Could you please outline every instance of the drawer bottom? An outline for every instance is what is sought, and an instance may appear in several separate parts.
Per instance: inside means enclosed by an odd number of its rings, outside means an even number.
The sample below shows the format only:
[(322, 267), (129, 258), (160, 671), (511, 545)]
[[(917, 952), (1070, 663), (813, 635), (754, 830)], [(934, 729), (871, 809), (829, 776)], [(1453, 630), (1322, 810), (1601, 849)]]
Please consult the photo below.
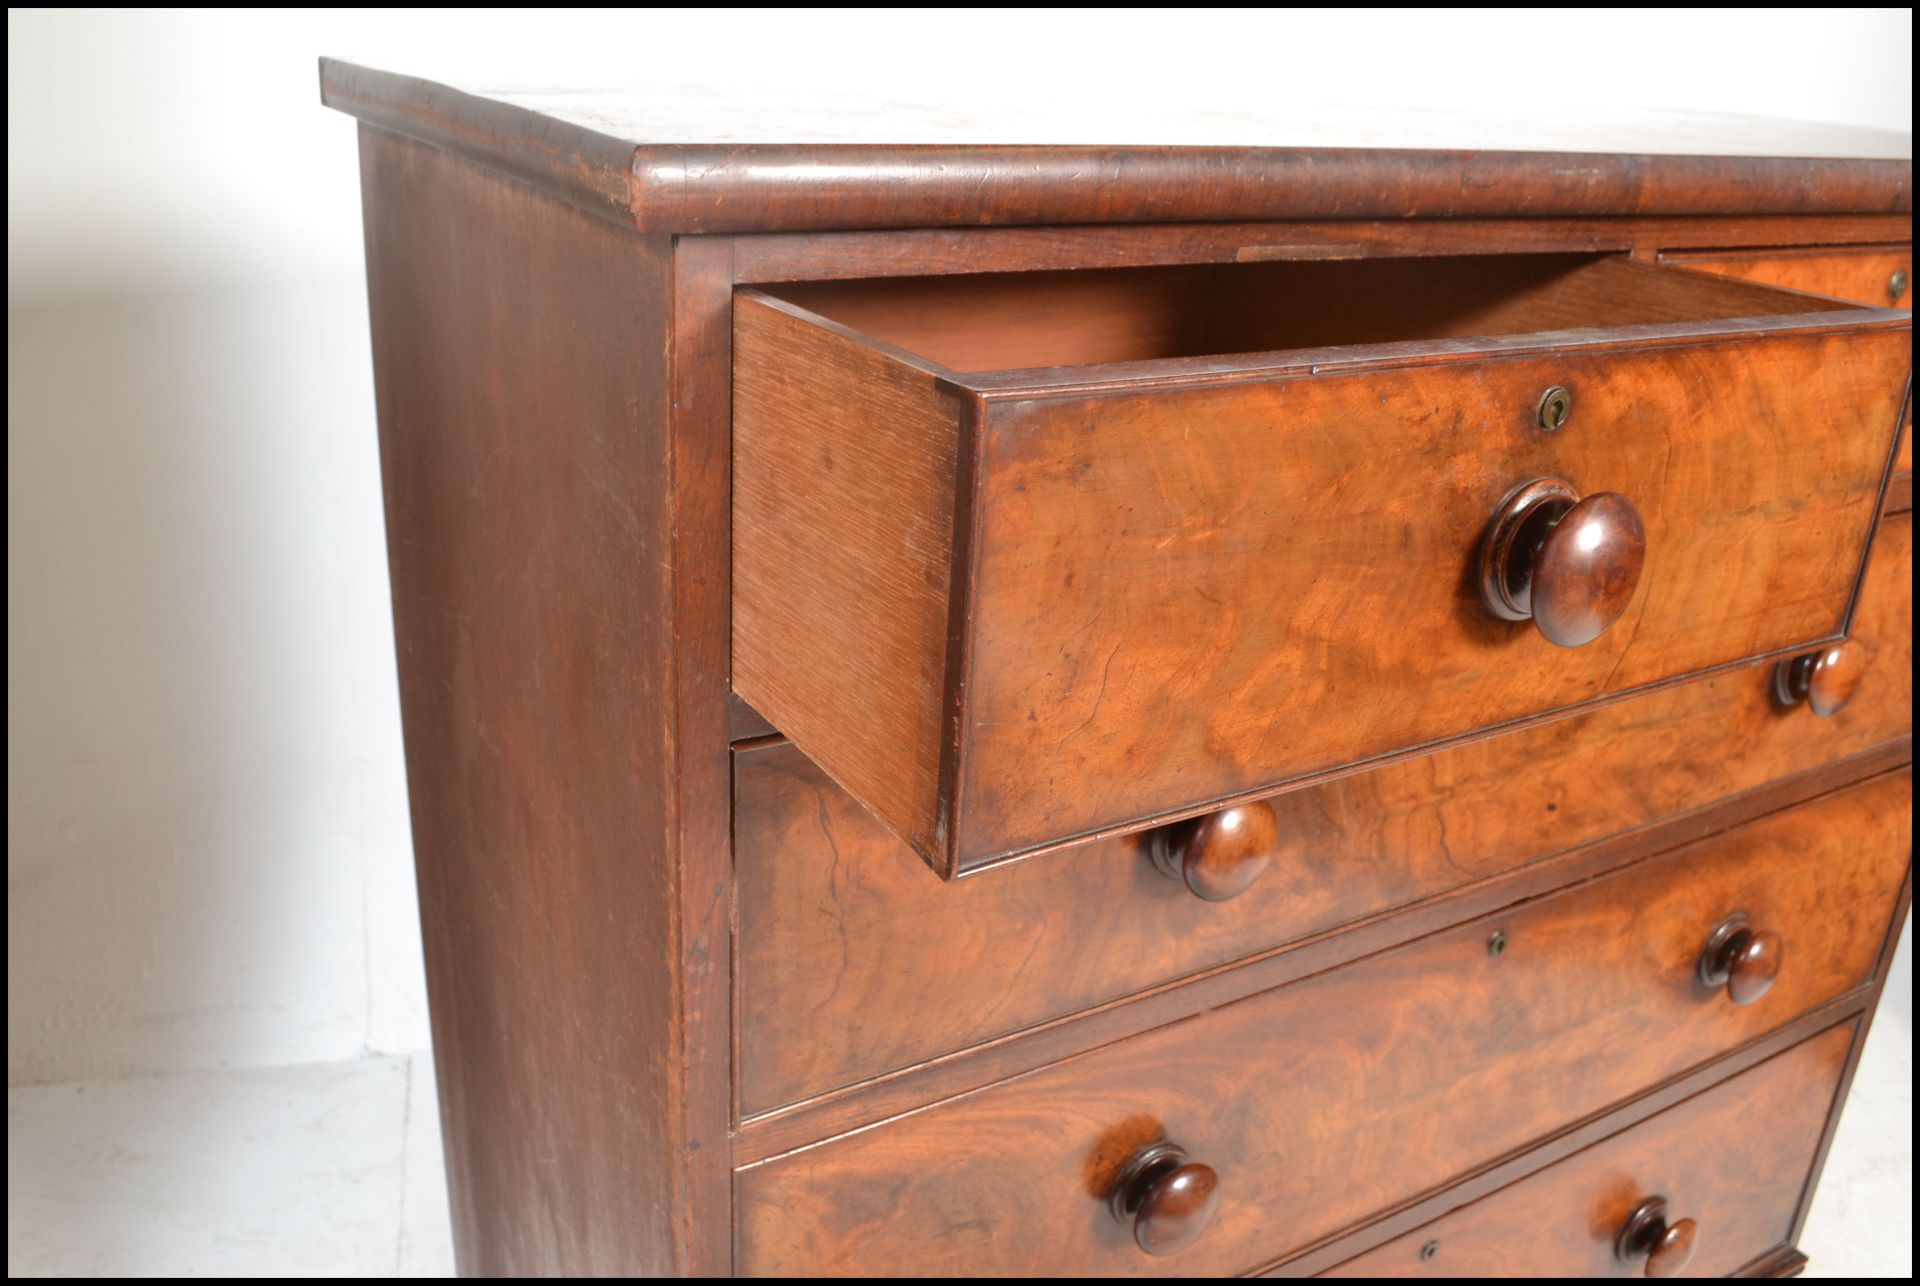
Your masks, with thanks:
[[(1536, 1173), (1344, 1263), (1323, 1275), (1334, 1277), (1397, 1277), (1528, 1276), (1619, 1277), (1649, 1275), (1646, 1254), (1621, 1255), (1621, 1233), (1637, 1210), (1657, 1199), (1664, 1203), (1667, 1240), (1662, 1267), (1681, 1267), (1685, 1276), (1726, 1276), (1751, 1264), (1787, 1242), (1856, 1028), (1852, 1021), (1792, 1047), (1754, 1068)], [(1648, 1236), (1633, 1250), (1644, 1251), (1660, 1240), (1656, 1220), (1642, 1219)]]

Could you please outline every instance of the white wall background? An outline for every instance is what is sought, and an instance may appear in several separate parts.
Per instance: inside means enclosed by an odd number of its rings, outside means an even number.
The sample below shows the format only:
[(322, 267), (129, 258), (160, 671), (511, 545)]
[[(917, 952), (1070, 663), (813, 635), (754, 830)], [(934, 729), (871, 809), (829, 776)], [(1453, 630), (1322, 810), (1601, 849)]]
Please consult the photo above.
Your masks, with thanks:
[(1158, 106), (1309, 114), (1315, 104), (1468, 108), (1534, 119), (1626, 107), (1684, 107), (1911, 128), (1911, 11), (1745, 9), (1630, 13), (1261, 11), (926, 13), (511, 12), (10, 13), (8, 21), (8, 1075), (10, 1085), (221, 1066), (314, 1062), (426, 1045), (393, 671), (361, 269), (354, 127), (317, 105), (317, 53), (493, 80), (747, 82), (976, 106), (986, 100), (1132, 114)]

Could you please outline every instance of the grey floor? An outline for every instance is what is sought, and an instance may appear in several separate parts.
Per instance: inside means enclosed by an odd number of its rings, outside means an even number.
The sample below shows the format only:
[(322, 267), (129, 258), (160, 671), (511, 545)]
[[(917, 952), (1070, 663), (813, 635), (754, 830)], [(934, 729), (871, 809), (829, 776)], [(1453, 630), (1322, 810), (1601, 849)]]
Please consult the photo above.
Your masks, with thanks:
[[(89, 1082), (11, 1090), (8, 1097), (8, 1267), (10, 1275), (291, 1275), (440, 1276), (453, 1268), (430, 1058), (421, 1055), (314, 1066)], [(1903, 941), (1802, 1242), (1814, 1277), (1912, 1277), (1912, 1103), (1913, 1029), (1911, 952)]]

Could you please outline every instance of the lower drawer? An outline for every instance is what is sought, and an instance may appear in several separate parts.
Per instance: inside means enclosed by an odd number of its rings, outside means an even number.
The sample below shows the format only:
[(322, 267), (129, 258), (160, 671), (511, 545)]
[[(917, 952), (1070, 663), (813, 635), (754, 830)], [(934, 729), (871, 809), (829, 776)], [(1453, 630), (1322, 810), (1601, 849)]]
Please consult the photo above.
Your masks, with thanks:
[[(1633, 1097), (1868, 981), (1909, 861), (1910, 773), (1892, 773), (1618, 872), (891, 1121), (737, 1171), (737, 1266), (753, 1274), (1223, 1274), (1266, 1263)], [(1142, 1148), (1175, 1143), (1217, 1174), (1221, 1203), (1211, 1228), (1177, 1255), (1150, 1258), (1109, 1208), (1117, 1176)], [(1736, 911), (1781, 937), (1784, 955), (1762, 951), (1736, 984), (1708, 986), (1696, 973), (1703, 946)], [(1780, 966), (1770, 990), (1755, 995), (1767, 960)]]
[(736, 752), (735, 843), (739, 916), (739, 1103), (751, 1116), (1435, 896), (1559, 852), (1882, 745), (1911, 731), (1912, 519), (1903, 516), (1881, 524), (1852, 630), (1864, 677), (1851, 703), (1830, 718), (1774, 700), (1774, 666), (1751, 667), (1271, 799), (1277, 850), (1266, 872), (1230, 902), (1202, 901), (1148, 860), (1152, 834), (1115, 837), (945, 884), (792, 745), (767, 743)]
[[(1814, 1038), (1594, 1146), (1345, 1263), (1324, 1275), (1336, 1277), (1626, 1277), (1675, 1270), (1690, 1276), (1726, 1276), (1787, 1243), (1856, 1027), (1850, 1023)], [(1642, 1216), (1648, 1239), (1621, 1247), (1622, 1234), (1637, 1211), (1656, 1199), (1664, 1204), (1667, 1237), (1659, 1240), (1656, 1220)], [(1637, 1252), (1664, 1239), (1657, 1263)]]

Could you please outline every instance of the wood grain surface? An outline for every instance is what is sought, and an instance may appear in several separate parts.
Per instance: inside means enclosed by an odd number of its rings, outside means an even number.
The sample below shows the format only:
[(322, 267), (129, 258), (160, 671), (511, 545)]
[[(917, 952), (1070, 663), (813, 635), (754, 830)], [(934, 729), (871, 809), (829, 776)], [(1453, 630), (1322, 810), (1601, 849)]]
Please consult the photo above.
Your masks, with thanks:
[(1692, 1218), (1700, 1230), (1686, 1276), (1727, 1276), (1790, 1240), (1793, 1220), (1857, 1026), (1848, 1022), (1523, 1181), (1345, 1263), (1323, 1275), (1342, 1278), (1455, 1277), (1625, 1277), (1641, 1275), (1639, 1267), (1619, 1262), (1613, 1241), (1629, 1212), (1642, 1200), (1662, 1195), (1674, 1217)]
[(1109, 114), (1035, 116), (1006, 104), (990, 116), (893, 102), (774, 93), (745, 84), (714, 87), (655, 85), (597, 91), (548, 86), (465, 88), (334, 59), (322, 59), (322, 100), (369, 123), (449, 148), (610, 219), (658, 233), (1312, 217), (1335, 218), (1606, 214), (1897, 213), (1911, 211), (1911, 137), (1886, 131), (1706, 114), (1667, 113), (1565, 120), (1477, 119), (1459, 114), (1325, 110), (1288, 122), (1209, 112), (1190, 119), (1162, 113), (1119, 123)]
[(1281, 840), (1271, 868), (1231, 903), (1204, 903), (1158, 873), (1147, 856), (1151, 833), (1116, 837), (943, 885), (914, 854), (789, 743), (740, 747), (735, 756), (740, 1107), (750, 1116), (1462, 886), (1537, 859), (1898, 740), (1912, 731), (1912, 519), (1890, 519), (1878, 534), (1850, 645), (1869, 658), (1857, 698), (1830, 720), (1775, 705), (1771, 664), (1743, 669), (1273, 798)]
[[(1646, 675), (1826, 615), (1857, 542), (1853, 448), (1831, 425), (1875, 418), (1878, 376), (1911, 363), (1902, 323), (1650, 261), (1705, 250), (1723, 267), (1750, 255), (1853, 283), (1910, 240), (1909, 137), (1696, 117), (1586, 127), (1337, 113), (1314, 123), (992, 119), (762, 93), (476, 91), (326, 60), (322, 96), (360, 119), (374, 353), (403, 719), (457, 1263), (469, 1275), (1323, 1270), (1477, 1200), (1836, 1023), (1865, 1022), (1867, 953), (1884, 945), (1889, 871), (1910, 896), (1907, 779), (1864, 778), (1910, 755), (1910, 517), (1885, 518), (1849, 646), (1869, 644), (1859, 695), (1832, 719), (1764, 708), (1762, 663), (1643, 693)], [(1643, 585), (1621, 652), (1489, 737), (1505, 678), (1540, 685), (1522, 649), (1491, 639), (1485, 668), (1449, 667), (1465, 621), (1420, 615), (1438, 536), (1413, 514), (1458, 521), (1507, 466), (1656, 477), (1667, 520), (1698, 536), (1659, 613)], [(1238, 899), (1208, 905), (1151, 867), (1139, 829), (1281, 786), (1275, 861)], [(1150, 1260), (1099, 1196), (1120, 1161), (1163, 1132), (1219, 1183), (1219, 1221), (1168, 1228)], [(1785, 944), (1777, 984), (1750, 1006), (1675, 990), (1689, 939), (1737, 908)], [(1520, 385), (1583, 358), (1569, 430), (1544, 443), (1505, 417)], [(853, 799), (878, 805), (945, 873), (1077, 833), (1089, 841), (945, 885)], [(741, 568), (749, 595), (823, 576), (840, 591), (730, 630)], [(1154, 706), (1127, 674), (1145, 637), (1191, 662)], [(1085, 617), (1102, 559), (1130, 560), (1125, 619)], [(1150, 459), (1126, 434), (1160, 440), (1173, 470), (1119, 479), (1096, 442), (1116, 410), (1122, 472)], [(1228, 637), (1310, 659), (1300, 673), (1204, 656)], [(805, 296), (838, 322), (739, 285), (889, 277)], [(998, 694), (973, 682), (987, 644), (1030, 653)], [(1112, 679), (1140, 720), (1160, 719), (1168, 739), (1112, 737)], [(1263, 412), (1305, 391), (1325, 415), (1278, 436)], [(1728, 429), (1726, 380), (1784, 410)], [(1260, 573), (1232, 574), (1253, 513), (1273, 538)], [(1672, 397), (1623, 412), (1609, 392), (1652, 383)], [(1744, 626), (1742, 588), (1764, 578), (1777, 597)], [(1449, 373), (1482, 383), (1481, 401), (1433, 396)], [(1081, 446), (1091, 488), (1046, 471)], [(818, 751), (832, 778), (772, 736), (776, 724)], [(1779, 1247), (1743, 1269), (1790, 1272), (1801, 1260)], [(1910, 476), (1897, 472), (1880, 507), (1910, 509)], [(1377, 507), (1341, 510), (1326, 492), (1358, 486)], [(741, 464), (754, 524), (728, 498)], [(737, 401), (752, 450), (731, 459)], [(1339, 768), (1292, 770), (1333, 744)]]
[[(1892, 245), (1834, 246), (1756, 251), (1683, 251), (1662, 253), (1661, 261), (1703, 271), (1878, 307), (1912, 308), (1912, 245)], [(1896, 473), (1910, 476), (1912, 469), (1912, 437), (1904, 424), (1895, 463)]]
[(1086, 270), (1162, 265), (1328, 259), (1398, 258), (1499, 253), (1633, 253), (1656, 260), (1661, 252), (1736, 245), (1788, 247), (1902, 244), (1911, 240), (1911, 216), (1888, 214), (1584, 218), (1273, 220), (1259, 222), (904, 229), (851, 232), (744, 234), (733, 238), (740, 281), (754, 283), (1017, 271)]
[[(954, 372), (979, 374), (1295, 350), (1660, 325), (1833, 311), (1832, 303), (1609, 256), (1554, 254), (1482, 254), (1383, 259), (1290, 259), (1117, 271), (985, 273), (960, 277), (795, 283), (767, 294)], [(1108, 373), (1059, 371), (1051, 382), (1093, 382)], [(1037, 377), (1016, 373), (989, 387), (1031, 384)]]
[[(667, 243), (627, 233), (423, 145), (369, 128), (362, 137), (368, 271), (399, 680), (437, 1074), (458, 1267), (470, 1275), (725, 1270), (726, 1243), (693, 1226), (691, 1190), (725, 1155), (725, 1115), (700, 1121), (691, 1110), (687, 1008), (703, 993), (693, 953), (715, 954), (682, 915), (678, 685), (688, 662), (676, 641), (675, 514), (665, 481), (671, 452), (665, 366), (633, 360), (635, 351), (668, 347), (671, 274)], [(724, 765), (724, 721), (716, 687), (710, 743)], [(724, 1231), (726, 1188), (701, 1211)]]
[[(1619, 693), (1843, 631), (1907, 376), (1908, 336), (1899, 331), (1453, 365), (1227, 387), (1005, 400), (986, 415), (963, 715), (955, 848), (960, 867), (1036, 846)], [(1506, 490), (1539, 475), (1629, 496), (1645, 521), (1648, 551), (1637, 600), (1610, 631), (1582, 649), (1554, 648), (1530, 628), (1492, 620), (1461, 589), (1465, 561)], [(1575, 390), (1574, 421), (1550, 436), (1530, 423), (1541, 390), (1557, 383)]]
[[(754, 1274), (1215, 1274), (1245, 1270), (1425, 1191), (1775, 1028), (1868, 980), (1909, 865), (1911, 773), (1901, 771), (1592, 882), (854, 1134), (739, 1171), (737, 1267)], [(1112, 1165), (1160, 1134), (1218, 1172), (1223, 1200), (1216, 1222), (1192, 1248), (1167, 1260), (1145, 1257), (1102, 1205)], [(1744, 1008), (1700, 984), (1693, 970), (1707, 930), (1736, 908), (1785, 935), (1790, 960), (1768, 997)]]
[(1661, 261), (1711, 273), (1777, 286), (1875, 307), (1911, 308), (1913, 259), (1911, 245), (1878, 245), (1756, 251), (1687, 251), (1663, 253)]
[[(894, 355), (744, 299), (736, 311), (733, 409), (732, 682), (734, 690), (835, 767), (847, 787), (885, 817), (912, 819), (910, 834), (917, 846), (936, 851), (945, 845), (940, 776), (956, 504), (963, 459), (958, 401), (938, 389), (935, 375)], [(863, 754), (876, 738), (889, 744), (888, 754)]]
[[(1515, 268), (1503, 261), (1478, 282), (1473, 261), (1437, 266), (1414, 301), (1416, 275), (1384, 276), (1379, 265), (1259, 264), (1263, 291), (1218, 284), (1197, 311), (1188, 274), (1171, 295), (1135, 276), (999, 287), (1030, 306), (1031, 363), (1117, 361), (1124, 364), (956, 375), (918, 392), (909, 423), (935, 425), (941, 387), (971, 388), (980, 409), (954, 421), (962, 449), (978, 444), (973, 476), (955, 468), (957, 538), (951, 547), (897, 541), (860, 580), (845, 581), (827, 548), (862, 548), (875, 515), (924, 513), (947, 438), (929, 429), (896, 436), (855, 495), (821, 455), (759, 446), (783, 433), (812, 442), (859, 431), (833, 401), (736, 414), (736, 469), (836, 503), (783, 509), (736, 490), (735, 647), (740, 693), (947, 875), (1101, 830), (1128, 826), (1840, 634), (1886, 469), (1909, 366), (1907, 314), (1804, 312), (1817, 301), (1616, 260)], [(1484, 527), (1512, 486), (1541, 475), (1627, 496), (1645, 518), (1649, 551), (1638, 597), (1615, 627), (1589, 646), (1564, 650), (1487, 615), (1465, 582)], [(855, 324), (880, 330), (875, 357), (899, 340), (961, 366), (1005, 360), (1007, 304), (990, 281), (960, 288), (946, 312), (914, 305), (949, 297), (936, 282), (806, 287), (800, 297), (834, 316), (815, 324), (810, 356), (764, 377), (843, 385), (854, 372), (840, 360)], [(1332, 268), (1357, 272), (1329, 326), (1356, 346), (1260, 357), (1133, 360), (1222, 346), (1209, 327), (1295, 280), (1306, 300), (1332, 295)], [(804, 732), (862, 702), (864, 686), (820, 677), (831, 669), (943, 678), (946, 717)], [(933, 743), (943, 757), (938, 805), (930, 814), (857, 787)], [(874, 582), (955, 585), (937, 655), (926, 610), (906, 629)], [(742, 363), (763, 331), (792, 335), (800, 304), (749, 293), (735, 309)], [(1566, 326), (1582, 315), (1628, 328), (1520, 343), (1443, 338), (1499, 327)], [(1542, 389), (1573, 389), (1568, 427), (1544, 434), (1534, 419)], [(822, 551), (749, 583), (738, 568), (811, 542)], [(1767, 307), (1782, 311), (1766, 321), (1671, 322), (1686, 313), (1719, 318)], [(1298, 342), (1297, 320), (1267, 323), (1260, 342)], [(1415, 346), (1390, 343), (1403, 326), (1444, 336)]]

